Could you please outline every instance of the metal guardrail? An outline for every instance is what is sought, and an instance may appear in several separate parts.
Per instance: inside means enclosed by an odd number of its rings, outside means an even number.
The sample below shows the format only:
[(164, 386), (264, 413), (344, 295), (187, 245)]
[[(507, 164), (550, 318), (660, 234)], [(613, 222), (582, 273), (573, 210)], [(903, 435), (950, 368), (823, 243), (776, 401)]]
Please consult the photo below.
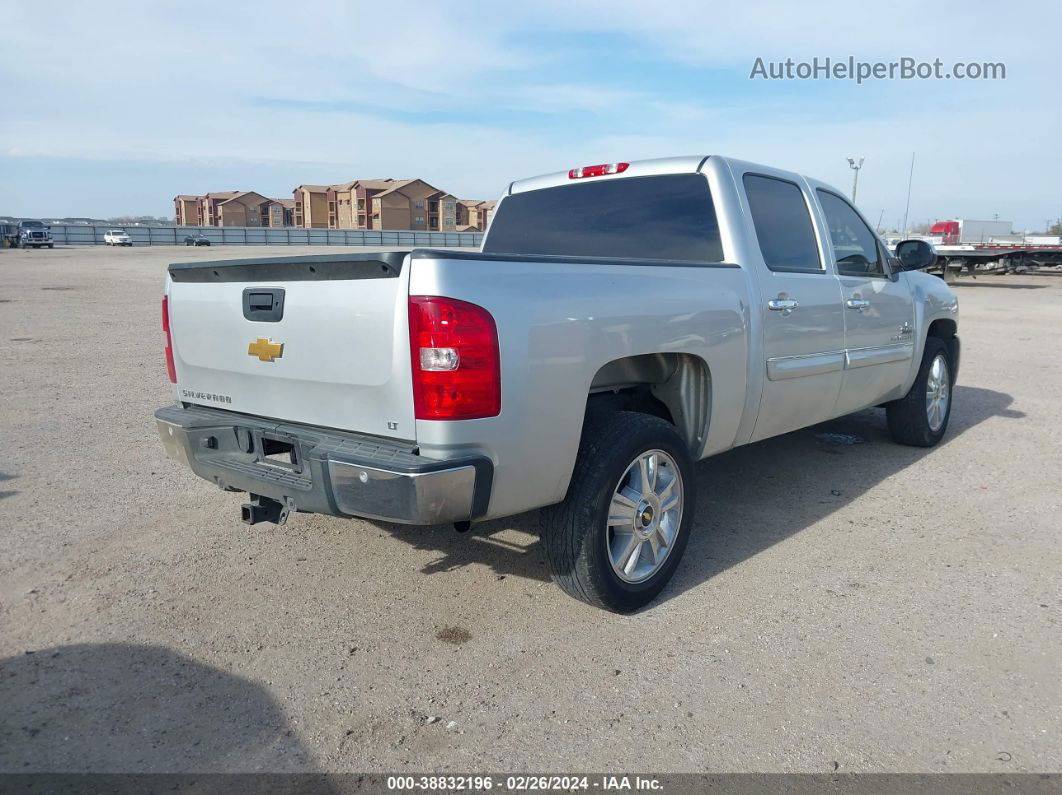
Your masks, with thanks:
[(374, 230), (254, 227), (172, 227), (102, 226), (51, 224), (50, 229), (57, 245), (104, 245), (104, 234), (110, 229), (123, 229), (130, 237), (135, 245), (185, 245), (184, 238), (190, 235), (201, 235), (216, 245), (321, 245), (368, 246), (479, 247), (483, 236), (481, 232), (428, 232), (405, 230)]

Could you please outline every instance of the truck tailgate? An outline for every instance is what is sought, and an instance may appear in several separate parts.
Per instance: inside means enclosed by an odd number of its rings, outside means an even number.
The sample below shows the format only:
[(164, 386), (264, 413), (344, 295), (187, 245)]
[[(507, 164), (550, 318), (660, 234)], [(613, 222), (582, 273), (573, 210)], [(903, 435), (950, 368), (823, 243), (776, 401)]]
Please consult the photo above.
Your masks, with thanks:
[(415, 439), (415, 429), (407, 321), (408, 272), (403, 267), (405, 252), (390, 252), (177, 264), (170, 266), (167, 287), (169, 316), (179, 400), (269, 418), (409, 440)]

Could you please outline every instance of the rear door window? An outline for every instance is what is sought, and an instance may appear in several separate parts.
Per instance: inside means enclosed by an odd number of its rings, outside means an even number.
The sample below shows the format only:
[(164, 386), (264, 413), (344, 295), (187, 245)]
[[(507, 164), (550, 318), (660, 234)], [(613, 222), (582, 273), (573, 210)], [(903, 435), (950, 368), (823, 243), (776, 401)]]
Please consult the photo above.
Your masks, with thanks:
[(802, 191), (796, 184), (785, 180), (754, 174), (747, 174), (742, 178), (760, 248), (765, 263), (771, 271), (824, 273), (808, 208)]
[(718, 224), (706, 178), (700, 174), (673, 174), (589, 181), (514, 194), (505, 198), (498, 207), (483, 246), (484, 253), (544, 256), (615, 257), (631, 259), (713, 263), (722, 261), (723, 255)]

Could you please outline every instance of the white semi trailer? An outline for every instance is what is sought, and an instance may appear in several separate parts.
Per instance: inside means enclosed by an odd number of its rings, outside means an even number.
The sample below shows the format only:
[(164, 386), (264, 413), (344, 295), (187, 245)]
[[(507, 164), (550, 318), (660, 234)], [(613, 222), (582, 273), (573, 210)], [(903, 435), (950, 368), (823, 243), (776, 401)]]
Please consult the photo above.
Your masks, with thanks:
[(1002, 238), (1012, 234), (1012, 222), (1008, 221), (988, 220), (957, 219), (940, 221), (933, 225), (929, 235), (942, 237), (944, 245), (965, 244), (982, 244), (991, 242), (993, 238)]

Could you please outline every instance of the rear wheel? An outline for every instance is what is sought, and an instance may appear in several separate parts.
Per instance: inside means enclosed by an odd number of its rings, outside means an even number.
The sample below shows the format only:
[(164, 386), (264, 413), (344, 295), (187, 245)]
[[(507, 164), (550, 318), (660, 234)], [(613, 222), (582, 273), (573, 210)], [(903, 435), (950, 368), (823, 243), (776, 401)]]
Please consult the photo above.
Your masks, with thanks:
[(694, 485), (692, 460), (685, 443), (669, 423), (656, 417), (634, 412), (612, 412), (588, 416), (573, 477), (565, 501), (545, 511), (543, 543), (554, 581), (568, 594), (589, 604), (618, 612), (632, 612), (654, 599), (675, 573), (687, 543), (694, 512)]
[(894, 440), (899, 443), (913, 446), (930, 447), (938, 443), (945, 433), (950, 416), (954, 379), (954, 367), (947, 344), (938, 337), (927, 337), (922, 363), (914, 383), (906, 396), (886, 405), (888, 427)]

